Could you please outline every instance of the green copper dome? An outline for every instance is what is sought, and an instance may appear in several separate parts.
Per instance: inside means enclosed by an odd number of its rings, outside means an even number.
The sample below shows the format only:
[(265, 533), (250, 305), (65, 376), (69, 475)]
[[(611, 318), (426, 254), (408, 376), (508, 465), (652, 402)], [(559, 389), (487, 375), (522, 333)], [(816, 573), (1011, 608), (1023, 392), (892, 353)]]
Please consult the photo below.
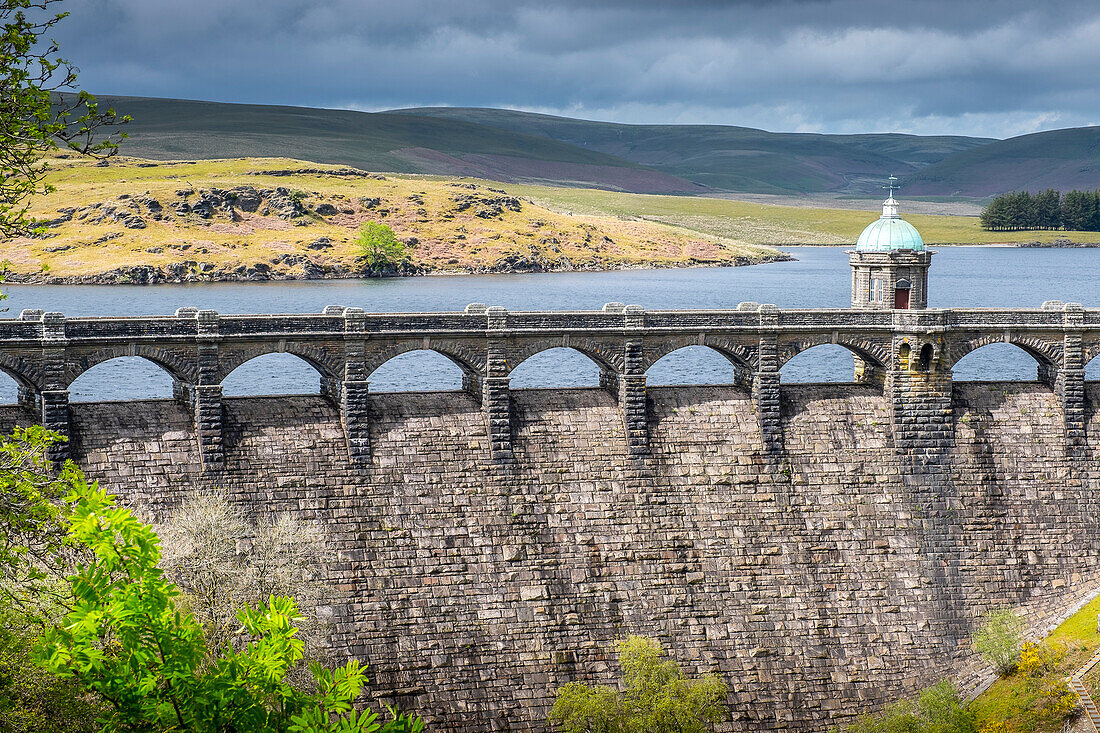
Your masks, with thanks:
[(918, 231), (912, 225), (900, 218), (898, 211), (898, 204), (892, 196), (883, 203), (883, 215), (865, 228), (859, 237), (856, 248), (857, 251), (877, 252), (899, 250), (924, 251), (924, 243)]

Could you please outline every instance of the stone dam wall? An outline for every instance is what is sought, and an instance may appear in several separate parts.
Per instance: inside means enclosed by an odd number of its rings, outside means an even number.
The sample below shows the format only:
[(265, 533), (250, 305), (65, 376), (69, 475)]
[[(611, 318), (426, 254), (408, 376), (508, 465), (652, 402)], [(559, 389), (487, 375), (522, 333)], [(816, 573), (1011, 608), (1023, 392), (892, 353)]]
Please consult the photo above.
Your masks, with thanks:
[[(783, 453), (766, 451), (751, 398), (736, 387), (648, 388), (649, 456), (630, 456), (619, 404), (601, 389), (513, 391), (513, 463), (492, 463), (484, 412), (466, 392), (370, 395), (370, 464), (350, 464), (337, 408), (320, 395), (224, 400), (225, 469), (205, 473), (197, 455), (192, 416), (174, 400), (72, 405), (73, 458), (125, 500), (160, 515), (197, 488), (216, 489), (258, 515), (286, 511), (323, 525), (332, 548), (328, 577), (340, 596), (333, 646), (369, 663), (373, 693), (423, 713), (433, 731), (547, 730), (544, 721), (555, 688), (568, 681), (610, 681), (615, 673), (610, 642), (633, 632), (658, 637), (689, 670), (719, 672), (730, 685), (731, 730), (822, 730), (947, 675), (978, 670), (966, 642), (974, 620), (991, 605), (1017, 606), (1038, 629), (1100, 589), (1096, 447), (1100, 445), (1100, 422), (1093, 418), (1100, 386), (1088, 384), (1085, 448), (1069, 451), (1060, 399), (1043, 383), (955, 383), (953, 390), (954, 443), (939, 459), (946, 479), (933, 488), (944, 511), (926, 516), (927, 491), (891, 435), (890, 403), (877, 387), (860, 385), (785, 385), (782, 390)], [(0, 410), (3, 426), (31, 419), (17, 407)]]

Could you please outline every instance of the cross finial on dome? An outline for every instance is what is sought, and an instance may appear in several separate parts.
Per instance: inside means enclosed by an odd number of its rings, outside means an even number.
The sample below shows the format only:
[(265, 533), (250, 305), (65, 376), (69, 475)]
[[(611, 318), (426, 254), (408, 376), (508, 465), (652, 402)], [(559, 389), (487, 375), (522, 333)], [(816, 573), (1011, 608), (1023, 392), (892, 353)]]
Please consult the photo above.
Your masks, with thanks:
[(897, 184), (898, 179), (896, 176), (890, 175), (888, 179), (888, 185), (881, 187), (889, 191), (889, 198), (893, 198), (893, 194), (895, 190), (899, 190), (900, 187)]

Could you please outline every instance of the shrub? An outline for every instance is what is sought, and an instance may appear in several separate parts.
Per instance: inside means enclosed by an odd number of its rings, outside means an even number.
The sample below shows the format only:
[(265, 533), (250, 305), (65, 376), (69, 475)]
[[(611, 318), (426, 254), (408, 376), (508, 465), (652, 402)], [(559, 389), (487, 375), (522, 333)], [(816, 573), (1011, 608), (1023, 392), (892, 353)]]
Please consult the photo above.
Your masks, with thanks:
[(955, 686), (948, 681), (944, 680), (923, 691), (915, 701), (905, 701), (893, 704), (879, 714), (866, 716), (847, 728), (848, 733), (976, 733), (974, 717), (968, 712)]
[(365, 271), (369, 274), (380, 274), (387, 271), (401, 270), (410, 264), (410, 257), (406, 245), (398, 240), (390, 227), (376, 222), (366, 222), (361, 227), (356, 243), (360, 250), (360, 256)]
[(1079, 702), (1078, 696), (1070, 687), (1067, 679), (1060, 677), (1044, 681), (1040, 689), (1040, 695), (1037, 705), (1037, 712), (1040, 719), (1050, 724), (1058, 725), (1076, 713)]
[[(323, 564), (324, 548), (321, 533), (315, 526), (300, 523), (287, 513), (259, 522), (247, 522), (239, 509), (220, 496), (201, 492), (188, 498), (156, 530), (161, 542), (161, 566), (167, 579), (181, 589), (181, 604), (201, 622), (208, 650), (217, 651), (230, 644), (239, 649), (244, 642), (237, 616), (237, 609), (260, 604), (272, 596), (291, 596), (302, 613), (298, 637), (306, 643), (307, 659), (323, 661), (328, 627), (318, 616), (319, 607), (328, 599), (328, 589), (317, 576), (317, 568)], [(304, 663), (291, 675), (295, 682), (308, 682)]]
[(564, 733), (703, 733), (726, 718), (725, 699), (729, 688), (715, 675), (707, 674), (698, 679), (688, 679), (677, 663), (670, 659), (663, 659), (665, 652), (658, 641), (640, 636), (632, 636), (616, 644), (625, 689), (621, 691), (606, 685), (590, 686), (578, 683), (568, 683), (559, 689), (555, 703), (549, 715), (549, 721)]
[(979, 628), (972, 636), (972, 647), (1001, 675), (1006, 675), (1012, 672), (1020, 657), (1022, 621), (1011, 609), (998, 609), (986, 613)]

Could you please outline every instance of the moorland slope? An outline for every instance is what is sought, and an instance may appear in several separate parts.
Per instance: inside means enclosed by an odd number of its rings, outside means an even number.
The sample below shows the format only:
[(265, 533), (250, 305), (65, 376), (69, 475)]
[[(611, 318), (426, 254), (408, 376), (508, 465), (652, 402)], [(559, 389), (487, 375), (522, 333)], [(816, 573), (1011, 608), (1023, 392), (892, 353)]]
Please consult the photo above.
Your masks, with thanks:
[(250, 159), (160, 162), (121, 157), (98, 164), (74, 157), (54, 160), (49, 180), (57, 191), (36, 200), (32, 214), (48, 222), (44, 236), (0, 241), (0, 259), (6, 260), (10, 279), (19, 281), (133, 283), (357, 277), (363, 272), (355, 239), (361, 224), (372, 221), (388, 225), (406, 246), (411, 265), (400, 270), (406, 274), (481, 272), (527, 272), (642, 267), (729, 266), (786, 258), (777, 250), (654, 222), (610, 216), (574, 215), (550, 210), (484, 181), (373, 174), (354, 169), (283, 159)]

